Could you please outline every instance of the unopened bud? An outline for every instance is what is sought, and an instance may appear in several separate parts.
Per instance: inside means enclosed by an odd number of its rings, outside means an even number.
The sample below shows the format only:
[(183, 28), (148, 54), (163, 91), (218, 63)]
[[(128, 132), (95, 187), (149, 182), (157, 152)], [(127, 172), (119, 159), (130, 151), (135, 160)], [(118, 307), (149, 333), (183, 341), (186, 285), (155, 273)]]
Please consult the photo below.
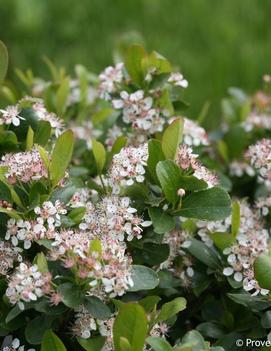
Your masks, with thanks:
[(177, 194), (181, 197), (183, 197), (185, 194), (185, 190), (182, 188), (178, 189), (178, 190)]

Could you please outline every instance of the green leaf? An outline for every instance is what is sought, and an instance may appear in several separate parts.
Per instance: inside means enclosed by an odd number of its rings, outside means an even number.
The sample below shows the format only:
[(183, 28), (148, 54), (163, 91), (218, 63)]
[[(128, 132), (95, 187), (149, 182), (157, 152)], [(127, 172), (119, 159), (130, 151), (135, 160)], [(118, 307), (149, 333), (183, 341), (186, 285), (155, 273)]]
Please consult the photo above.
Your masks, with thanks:
[(252, 295), (248, 293), (238, 294), (228, 293), (227, 296), (235, 302), (244, 306), (254, 311), (261, 311), (271, 306), (271, 302), (266, 297), (260, 296), (252, 296)]
[(182, 297), (179, 297), (167, 303), (163, 304), (162, 308), (161, 308), (160, 312), (155, 321), (155, 323), (159, 323), (159, 322), (168, 320), (169, 319), (174, 316), (181, 311), (183, 311), (186, 307), (186, 299)]
[(47, 170), (48, 169), (49, 169), (50, 164), (49, 157), (47, 152), (43, 147), (38, 145), (37, 148), (39, 152), (39, 154)]
[(42, 339), (41, 350), (42, 351), (67, 351), (66, 347), (65, 346), (59, 337), (51, 330), (47, 330), (44, 334)]
[(148, 169), (153, 179), (158, 183), (158, 179), (156, 173), (156, 167), (158, 162), (161, 161), (165, 160), (165, 157), (162, 150), (162, 146), (160, 141), (155, 139), (151, 139), (148, 143), (148, 154), (149, 154), (147, 163), (148, 167)]
[(80, 287), (76, 286), (71, 283), (65, 283), (58, 286), (57, 290), (59, 294), (60, 293), (62, 300), (63, 303), (67, 306), (71, 308), (74, 308), (81, 304), (83, 296)]
[(6, 47), (2, 41), (0, 41), (0, 85), (1, 85), (5, 78), (7, 72), (8, 64), (8, 52)]
[(183, 345), (184, 344), (187, 344), (187, 346), (191, 346), (191, 350), (194, 351), (201, 351), (206, 350), (206, 347), (205, 342), (203, 338), (199, 332), (195, 330), (192, 330), (185, 334), (185, 335), (182, 340)]
[(99, 142), (94, 139), (92, 139), (92, 149), (96, 164), (98, 173), (101, 174), (105, 164), (106, 160), (106, 152), (104, 147), (102, 143)]
[(222, 252), (225, 248), (229, 247), (235, 242), (235, 238), (233, 234), (224, 232), (216, 232), (214, 233), (209, 233), (209, 235), (214, 242), (216, 247), (220, 249)]
[(55, 190), (53, 192), (50, 198), (50, 201), (54, 202), (57, 200), (61, 201), (62, 203), (67, 204), (70, 200), (75, 192), (76, 192), (76, 188), (72, 183), (68, 183), (67, 186), (66, 186), (62, 188), (58, 188)]
[(183, 119), (181, 118), (177, 118), (179, 119), (174, 120), (166, 129), (163, 134), (162, 139), (162, 149), (167, 159), (170, 159), (175, 160), (178, 150), (180, 144), (182, 139), (183, 127)]
[(107, 338), (102, 336), (99, 336), (91, 338), (87, 339), (84, 339), (80, 337), (77, 337), (77, 340), (84, 350), (89, 351), (101, 351), (105, 343), (106, 339)]
[(193, 176), (180, 176), (180, 188), (181, 188), (188, 191), (195, 191), (204, 189), (208, 186), (206, 182), (197, 178)]
[(202, 242), (196, 239), (192, 238), (188, 240), (191, 242), (190, 246), (186, 249), (186, 250), (201, 262), (210, 267), (214, 269), (219, 268), (220, 266), (220, 262), (217, 255), (216, 256), (215, 252), (208, 247)]
[(5, 131), (0, 131), (0, 144), (1, 150), (8, 150), (16, 148), (16, 146), (18, 143), (17, 137), (15, 133), (11, 131), (3, 130)]
[(122, 351), (120, 344), (120, 338), (122, 337), (126, 338), (131, 346), (131, 351), (142, 351), (147, 333), (148, 328), (147, 319), (144, 309), (138, 304), (134, 303), (129, 303), (122, 306), (115, 320), (113, 327), (113, 336), (115, 351)]
[(231, 127), (229, 131), (225, 136), (225, 140), (230, 159), (237, 159), (241, 158), (246, 147), (247, 141), (247, 133), (244, 129), (244, 128), (239, 125), (236, 125)]
[(49, 122), (47, 121), (40, 121), (38, 125), (36, 132), (35, 130), (34, 142), (42, 146), (45, 146), (47, 143), (51, 135), (51, 126)]
[(142, 66), (142, 61), (145, 56), (146, 58), (146, 53), (143, 47), (142, 47), (138, 45), (134, 45), (129, 48), (128, 48), (124, 59), (125, 67), (127, 71), (134, 83), (140, 86), (144, 79), (144, 76)]
[(150, 313), (155, 307), (161, 299), (159, 296), (158, 296), (152, 295), (154, 296), (148, 296), (138, 301), (139, 304), (143, 307), (146, 312), (146, 313)]
[(30, 151), (32, 149), (34, 142), (34, 133), (31, 127), (32, 126), (29, 126), (27, 134), (26, 143), (26, 151)]
[[(8, 183), (4, 175), (6, 172), (1, 166), (0, 169), (0, 180), (6, 185), (10, 192), (12, 200), (20, 207), (23, 208), (23, 205), (20, 198), (14, 189), (12, 185)], [(2, 210), (3, 212), (3, 209)]]
[(30, 320), (27, 324), (25, 330), (25, 335), (27, 342), (33, 345), (37, 345), (41, 343), (42, 341), (43, 336), (46, 331), (46, 330), (50, 329), (52, 319), (45, 316), (46, 315), (42, 315)]
[(53, 186), (56, 186), (60, 180), (64, 177), (66, 170), (70, 162), (72, 156), (74, 143), (74, 139), (73, 134), (71, 130), (68, 130), (62, 134), (57, 140), (52, 154), (52, 159), (50, 165), (50, 175)]
[(5, 322), (8, 323), (18, 316), (20, 314), (23, 312), (16, 304), (15, 307), (12, 308), (9, 312), (6, 317)]
[(174, 113), (174, 109), (173, 105), (171, 101), (170, 95), (168, 89), (163, 89), (160, 94), (160, 97), (156, 100), (157, 104), (157, 107), (164, 111), (167, 111), (169, 115), (173, 115)]
[(48, 272), (48, 266), (46, 258), (43, 252), (37, 254), (34, 262), (37, 264), (39, 272), (44, 273)]
[(256, 258), (254, 262), (254, 271), (255, 277), (257, 280), (261, 288), (271, 290), (271, 256), (264, 254), (263, 254)]
[(158, 265), (165, 261), (168, 257), (170, 252), (168, 244), (158, 244), (150, 242), (144, 242), (143, 247), (137, 248), (133, 251), (133, 262), (136, 264), (141, 264), (145, 265), (154, 266)]
[(231, 204), (230, 197), (224, 189), (218, 187), (214, 187), (209, 189), (203, 190), (193, 193), (184, 199), (182, 204), (182, 208), (174, 213), (187, 218), (194, 218), (204, 220), (208, 220), (212, 221), (221, 220), (229, 216), (231, 212)]
[(226, 332), (225, 328), (220, 324), (215, 322), (203, 322), (197, 326), (197, 329), (203, 336), (212, 338), (217, 339), (223, 337)]
[(264, 328), (268, 329), (271, 328), (271, 311), (267, 311), (262, 315), (261, 320), (261, 324)]
[(74, 223), (75, 224), (79, 224), (84, 216), (86, 211), (86, 208), (84, 207), (77, 207), (73, 209), (72, 209), (69, 214), (68, 216)]
[(118, 154), (120, 152), (122, 148), (126, 146), (127, 142), (127, 137), (123, 136), (119, 136), (115, 141), (112, 147), (111, 152), (112, 155)]
[(147, 267), (139, 265), (133, 265), (132, 278), (134, 285), (127, 291), (133, 292), (143, 290), (151, 290), (155, 288), (159, 283), (159, 280), (157, 274), (151, 269)]
[(174, 218), (169, 215), (161, 209), (159, 208), (149, 208), (148, 211), (151, 220), (154, 228), (154, 231), (158, 234), (162, 234), (166, 233), (170, 231), (175, 228), (175, 223)]
[(179, 168), (173, 161), (169, 160), (164, 160), (166, 161), (161, 161), (157, 163), (156, 169), (156, 173), (160, 183), (163, 191), (167, 200), (174, 205), (179, 201), (179, 195), (177, 194), (178, 190), (180, 187), (180, 170)]
[(231, 230), (232, 233), (235, 237), (238, 234), (240, 225), (240, 206), (237, 200), (232, 203), (232, 213)]
[(154, 351), (174, 351), (174, 350), (170, 344), (164, 339), (160, 337), (155, 336), (151, 336), (146, 339), (147, 343), (151, 346)]
[(93, 317), (98, 319), (101, 320), (105, 320), (111, 317), (111, 312), (108, 306), (101, 301), (98, 297), (94, 296), (86, 296), (84, 300), (84, 305), (86, 309), (90, 312)]
[(70, 81), (69, 77), (65, 77), (67, 78), (63, 79), (58, 90), (57, 89), (56, 98), (56, 109), (59, 116), (63, 116), (63, 115), (65, 112), (67, 105), (67, 100), (69, 96), (70, 92)]
[(131, 348), (131, 346), (129, 342), (126, 338), (122, 337), (120, 337), (120, 349), (123, 351), (129, 351), (133, 350)]
[(9, 209), (0, 207), (0, 213), (4, 213), (8, 215), (10, 217), (16, 219), (21, 219), (20, 215), (14, 210), (13, 209)]

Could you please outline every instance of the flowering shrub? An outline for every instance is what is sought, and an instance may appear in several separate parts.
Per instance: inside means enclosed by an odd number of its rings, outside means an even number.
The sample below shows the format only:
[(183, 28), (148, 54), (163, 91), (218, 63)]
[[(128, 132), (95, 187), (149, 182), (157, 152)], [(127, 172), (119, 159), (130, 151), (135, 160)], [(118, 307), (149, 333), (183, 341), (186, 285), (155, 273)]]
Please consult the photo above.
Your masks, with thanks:
[(271, 287), (269, 243), (271, 195), (270, 190), (271, 171), (270, 112), (269, 77), (265, 77), (265, 90), (250, 98), (237, 89), (230, 89), (230, 97), (223, 101), (224, 124), (218, 131), (209, 134), (196, 122), (182, 116), (187, 105), (182, 98), (188, 82), (166, 59), (155, 52), (148, 54), (142, 47), (134, 46), (127, 50), (122, 63), (107, 68), (97, 77), (81, 66), (76, 66), (76, 78), (70, 78), (63, 69), (59, 70), (47, 61), (52, 73), (51, 82), (37, 78), (29, 71), (16, 73), (25, 87), (19, 89), (11, 83), (2, 85), (2, 95), (9, 103), (0, 110), (0, 219), (1, 237), (0, 246), (1, 302), (0, 331), (3, 338), (2, 350), (40, 350), (44, 351), (87, 350), (101, 351), (236, 350), (235, 340), (250, 337), (265, 339), (271, 327)]

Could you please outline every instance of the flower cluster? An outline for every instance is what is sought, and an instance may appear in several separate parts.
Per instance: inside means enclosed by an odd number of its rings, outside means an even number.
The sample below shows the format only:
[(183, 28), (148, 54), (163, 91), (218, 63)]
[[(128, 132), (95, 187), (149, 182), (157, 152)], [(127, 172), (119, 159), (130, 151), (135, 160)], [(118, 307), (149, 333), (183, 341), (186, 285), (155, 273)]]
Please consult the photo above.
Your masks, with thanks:
[(81, 124), (83, 125), (76, 125), (73, 123), (71, 123), (70, 127), (73, 132), (76, 139), (84, 140), (87, 144), (88, 149), (91, 149), (92, 145), (91, 140), (94, 138), (98, 138), (101, 134), (101, 132), (99, 130), (95, 129), (92, 122), (90, 121), (85, 121)]
[(141, 218), (136, 215), (137, 210), (131, 206), (131, 200), (127, 197), (109, 196), (111, 197), (105, 197), (95, 205), (90, 202), (87, 203), (86, 208), (86, 213), (80, 226), (81, 230), (88, 230), (99, 237), (107, 236), (115, 240), (123, 241), (126, 235), (129, 242), (134, 238), (140, 239), (142, 236), (142, 227), (149, 223), (144, 222)]
[(209, 145), (209, 141), (208, 136), (205, 130), (205, 129), (200, 126), (194, 121), (190, 119), (186, 118), (184, 118), (183, 139), (184, 143), (190, 146), (198, 146), (202, 145), (206, 146)]
[(137, 182), (141, 183), (144, 181), (145, 169), (144, 167), (147, 165), (148, 155), (148, 147), (146, 143), (138, 147), (134, 147), (130, 146), (122, 149), (118, 154), (114, 155), (111, 167), (109, 171), (109, 178), (111, 182), (114, 192), (118, 193), (121, 186), (129, 186)]
[(174, 84), (176, 86), (182, 87), (183, 88), (187, 88), (188, 86), (188, 82), (181, 73), (177, 72), (173, 72), (172, 74), (171, 72), (169, 79), (168, 77), (168, 82)]
[(266, 114), (259, 114), (254, 112), (250, 114), (245, 121), (241, 124), (244, 129), (246, 132), (250, 132), (254, 130), (255, 129), (271, 129), (271, 116)]
[(91, 193), (90, 189), (86, 188), (81, 188), (75, 192), (70, 200), (69, 205), (73, 208), (82, 207), (86, 206), (87, 203), (90, 197)]
[(4, 341), (2, 351), (35, 351), (34, 347), (26, 350), (24, 345), (21, 345), (21, 343), (19, 339), (17, 338), (12, 339), (7, 341), (7, 343), (6, 343), (6, 339), (8, 339), (11, 337), (7, 337)]
[(88, 294), (106, 298), (107, 294), (111, 297), (120, 296), (133, 285), (132, 274), (132, 260), (126, 253), (126, 246), (124, 242), (120, 242), (107, 237), (103, 237), (99, 239), (89, 231), (83, 231), (75, 232), (71, 230), (63, 230), (59, 233), (55, 233), (55, 237), (50, 254), (52, 260), (61, 260), (65, 267), (72, 269), (80, 279), (89, 279), (89, 285)]
[[(194, 275), (194, 271), (192, 266), (193, 264), (191, 256), (186, 253), (184, 249), (189, 247), (191, 243), (190, 238), (191, 238), (191, 234), (184, 230), (179, 229), (175, 229), (165, 234), (163, 242), (169, 245), (170, 252), (167, 260), (160, 264), (160, 269), (166, 268), (171, 271), (172, 271), (174, 275), (180, 278), (184, 287), (188, 287), (191, 283), (191, 279)], [(178, 258), (178, 262), (176, 262), (176, 258)]]
[(9, 183), (13, 184), (19, 181), (23, 183), (27, 183), (30, 181), (48, 177), (48, 172), (45, 166), (43, 161), (40, 156), (38, 149), (32, 149), (31, 151), (21, 152), (13, 154), (7, 154), (2, 157), (2, 161), (0, 163), (0, 167), (4, 167), (7, 168), (5, 175)]
[(117, 89), (117, 85), (121, 83), (122, 82), (124, 78), (123, 71), (123, 67), (124, 67), (123, 63), (119, 63), (114, 67), (110, 66), (105, 69), (99, 76), (100, 83), (99, 84), (99, 94), (102, 99), (109, 100), (111, 99), (111, 95), (115, 93)]
[[(255, 260), (260, 254), (268, 252), (268, 245), (269, 235), (268, 230), (264, 228), (264, 224), (261, 218), (259, 211), (250, 207), (245, 200), (240, 203), (240, 225), (238, 234), (234, 243), (230, 246), (224, 249), (223, 253), (226, 257), (228, 266), (224, 268), (223, 273), (226, 276), (233, 276), (233, 279), (237, 282), (242, 282), (244, 290), (251, 292), (253, 296), (259, 293), (263, 295), (268, 294), (268, 290), (260, 288), (258, 283), (254, 276), (254, 272), (253, 265)], [(205, 240), (210, 232), (226, 232), (230, 230), (231, 222), (231, 215), (223, 221), (211, 222), (204, 224), (202, 221), (197, 224), (200, 229), (198, 234)], [(211, 246), (212, 242), (206, 242)]]
[(77, 309), (75, 315), (75, 320), (72, 329), (73, 334), (76, 336), (82, 337), (83, 339), (87, 339), (91, 337), (92, 331), (96, 331), (97, 329), (97, 323), (95, 319), (93, 317), (87, 310), (84, 306), (80, 305)]
[(192, 175), (197, 178), (206, 182), (208, 186), (208, 187), (212, 187), (218, 184), (218, 179), (216, 175), (210, 171), (203, 165), (201, 163), (198, 159), (198, 155), (193, 153), (193, 152), (192, 148), (185, 144), (181, 144), (179, 148), (176, 161), (180, 168), (185, 171), (190, 172), (192, 172)]
[(259, 180), (269, 186), (271, 185), (271, 140), (269, 139), (262, 139), (254, 145), (250, 146), (246, 154), (246, 156), (250, 161), (251, 165), (256, 169), (259, 175)]
[(253, 167), (246, 162), (244, 161), (240, 161), (234, 160), (236, 161), (232, 161), (229, 165), (229, 172), (231, 176), (242, 177), (243, 175), (247, 175), (251, 177), (255, 176), (255, 171)]
[(18, 307), (22, 310), (24, 310), (24, 302), (36, 301), (39, 298), (45, 295), (50, 293), (51, 289), (51, 273), (43, 273), (39, 272), (37, 265), (29, 265), (25, 263), (20, 263), (15, 272), (11, 275), (6, 292), (6, 296), (7, 296), (11, 304), (18, 304)]
[(14, 265), (15, 260), (16, 261), (21, 261), (22, 259), (21, 255), (20, 254), (21, 250), (19, 248), (15, 247), (14, 247), (9, 243), (2, 241), (0, 241), (0, 275), (4, 275), (5, 276)]
[(139, 90), (131, 94), (123, 90), (120, 94), (120, 99), (116, 99), (112, 101), (113, 107), (122, 110), (122, 118), (125, 123), (131, 124), (133, 128), (141, 130), (146, 131), (150, 134), (163, 130), (163, 125), (165, 121), (160, 115), (159, 110), (153, 107), (153, 98), (149, 96), (145, 97), (143, 90)]
[(259, 211), (262, 216), (267, 216), (269, 213), (271, 206), (271, 196), (266, 196), (268, 197), (260, 197), (256, 200), (255, 207), (258, 208)]
[(7, 225), (7, 231), (5, 237), (6, 240), (10, 240), (13, 246), (18, 246), (20, 242), (23, 242), (24, 249), (29, 249), (31, 246), (33, 241), (43, 239), (43, 238), (50, 239), (54, 236), (55, 228), (60, 226), (60, 216), (67, 212), (59, 200), (57, 200), (54, 205), (50, 200), (43, 203), (42, 207), (36, 207), (34, 210), (37, 216), (35, 220), (21, 220), (23, 219), (16, 220), (12, 218), (8, 220)]
[[(115, 316), (113, 316), (107, 320), (102, 320), (96, 319), (88, 312), (84, 306), (79, 306), (76, 312), (75, 317), (75, 321), (72, 327), (72, 331), (74, 335), (86, 339), (90, 338), (93, 332), (99, 331), (100, 335), (106, 337), (106, 341), (101, 351), (113, 351), (113, 325), (115, 320)], [(169, 328), (167, 324), (163, 322), (160, 322), (153, 325), (150, 331), (150, 335), (153, 336), (165, 338), (169, 330)], [(144, 351), (150, 349), (146, 346), (144, 346)]]
[(58, 136), (59, 136), (64, 129), (64, 124), (62, 120), (54, 113), (52, 112), (48, 112), (43, 102), (41, 101), (37, 101), (39, 102), (35, 102), (32, 106), (32, 109), (35, 111), (36, 115), (41, 121), (45, 121), (49, 122), (51, 126), (55, 131), (55, 135)]

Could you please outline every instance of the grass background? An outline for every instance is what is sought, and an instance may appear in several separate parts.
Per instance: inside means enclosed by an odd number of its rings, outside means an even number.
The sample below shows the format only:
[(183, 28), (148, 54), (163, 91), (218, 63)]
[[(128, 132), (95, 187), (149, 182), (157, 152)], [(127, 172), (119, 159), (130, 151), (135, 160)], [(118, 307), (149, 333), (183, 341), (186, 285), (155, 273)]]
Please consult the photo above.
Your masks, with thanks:
[(45, 75), (47, 70), (41, 59), (41, 55), (47, 55), (58, 65), (64, 65), (71, 71), (75, 63), (81, 63), (97, 73), (112, 62), (112, 51), (121, 36), (126, 32), (135, 31), (140, 33), (148, 50), (154, 49), (170, 59), (176, 66), (180, 68), (191, 84), (185, 98), (192, 104), (186, 114), (195, 119), (206, 101), (212, 102), (206, 125), (210, 127), (218, 122), (220, 114), (220, 101), (229, 86), (238, 86), (250, 92), (260, 86), (262, 74), (271, 72), (271, 27), (270, 23), (271, 1), (267, 0), (77, 0), (0, 0), (0, 37), (6, 44), (9, 50), (11, 59), (11, 67), (32, 68), (36, 74)]

